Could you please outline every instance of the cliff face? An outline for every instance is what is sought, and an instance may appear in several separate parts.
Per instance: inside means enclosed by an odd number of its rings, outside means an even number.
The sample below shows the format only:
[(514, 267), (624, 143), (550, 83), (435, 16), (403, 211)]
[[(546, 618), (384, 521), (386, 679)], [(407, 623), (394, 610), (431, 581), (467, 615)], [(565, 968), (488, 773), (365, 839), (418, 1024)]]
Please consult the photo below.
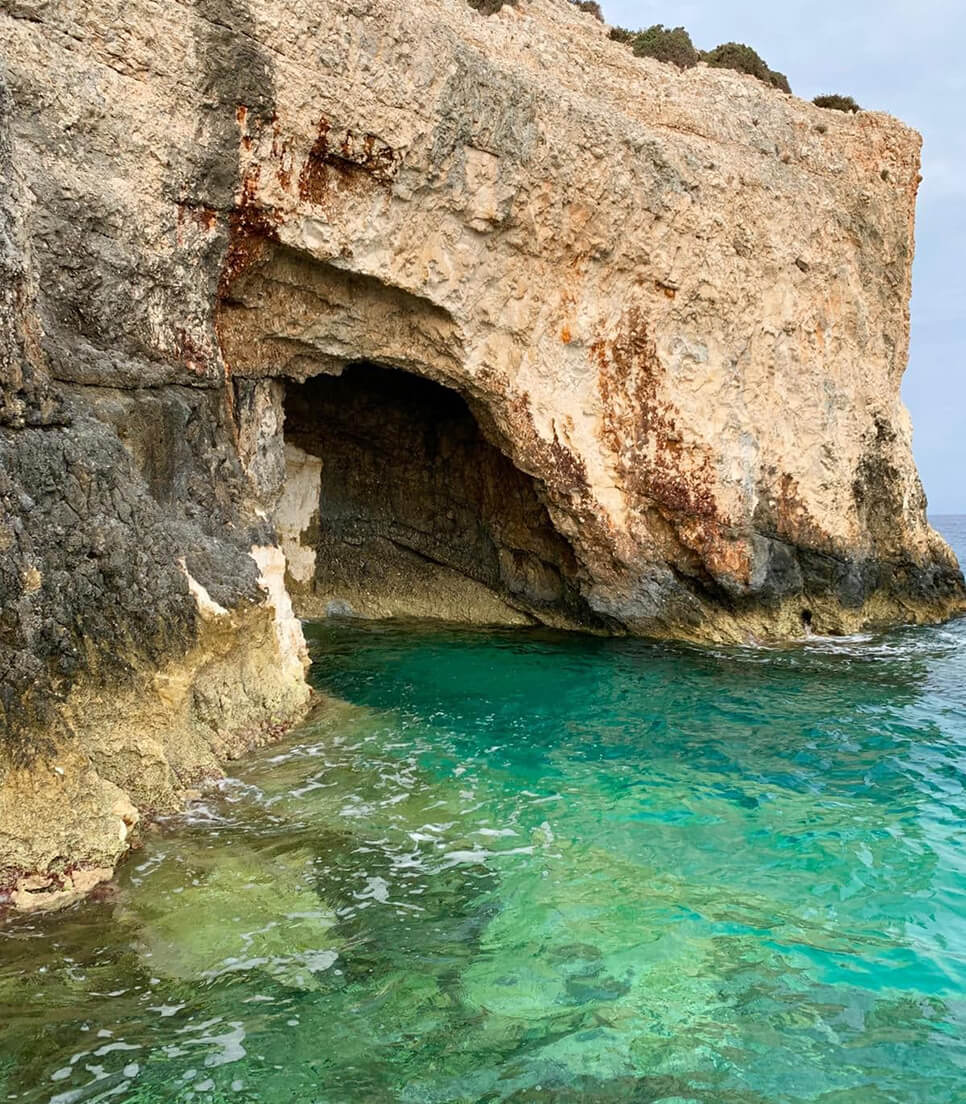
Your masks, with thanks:
[(425, 614), (725, 640), (777, 638), (944, 617), (964, 609), (963, 579), (949, 550), (928, 526), (898, 387), (905, 366), (919, 137), (888, 116), (822, 111), (735, 73), (637, 60), (564, 0), (537, 0), (487, 16), (450, 0), (116, 2), (97, 5), (8, 0), (0, 13), (0, 499), (0, 654), (5, 763), (0, 791), (0, 869), (19, 902), (72, 891), (114, 864), (141, 809), (173, 808), (189, 784), (296, 716), (307, 700), (297, 613)]

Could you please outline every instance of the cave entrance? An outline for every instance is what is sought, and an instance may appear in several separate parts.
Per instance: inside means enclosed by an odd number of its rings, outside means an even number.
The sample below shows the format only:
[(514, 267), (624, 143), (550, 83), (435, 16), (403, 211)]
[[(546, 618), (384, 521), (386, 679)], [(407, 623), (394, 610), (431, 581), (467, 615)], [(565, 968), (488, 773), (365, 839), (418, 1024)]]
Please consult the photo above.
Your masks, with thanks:
[(578, 589), (578, 564), (569, 543), (554, 529), (538, 483), (518, 469), (486, 438), (466, 401), (458, 392), (408, 372), (368, 363), (354, 363), (337, 376), (319, 375), (303, 383), (286, 383), (284, 426), (286, 477), (276, 522), (288, 561), (289, 589), (299, 616), (426, 617), (465, 622), (593, 627), (594, 619)]

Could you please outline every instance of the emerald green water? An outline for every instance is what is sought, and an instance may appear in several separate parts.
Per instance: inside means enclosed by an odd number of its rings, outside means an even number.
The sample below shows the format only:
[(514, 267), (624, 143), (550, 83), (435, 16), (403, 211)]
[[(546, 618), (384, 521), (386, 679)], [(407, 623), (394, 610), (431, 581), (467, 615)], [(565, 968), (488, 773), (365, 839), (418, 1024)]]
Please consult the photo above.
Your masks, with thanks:
[[(433, 1102), (474, 1101), (945, 1103), (966, 1101), (966, 620), (945, 626), (785, 649), (696, 649), (525, 632), (485, 633), (327, 624), (310, 628), (316, 686), (338, 699), (285, 741), (234, 767), (237, 774), (184, 818), (166, 821), (121, 871), (116, 892), (55, 917), (15, 919), (0, 929), (0, 1092), (16, 1101)], [(959, 521), (946, 532), (966, 553), (966, 525)]]

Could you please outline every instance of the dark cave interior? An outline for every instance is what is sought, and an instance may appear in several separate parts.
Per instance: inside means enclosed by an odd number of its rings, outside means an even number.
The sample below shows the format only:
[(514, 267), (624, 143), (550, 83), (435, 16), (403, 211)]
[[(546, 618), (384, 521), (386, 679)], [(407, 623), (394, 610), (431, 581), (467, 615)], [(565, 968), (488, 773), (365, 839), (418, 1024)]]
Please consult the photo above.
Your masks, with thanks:
[(314, 590), (354, 610), (362, 595), (377, 596), (380, 611), (406, 609), (406, 594), (436, 585), (440, 617), (457, 620), (485, 620), (487, 615), (473, 616), (474, 597), (483, 587), (524, 620), (590, 628), (594, 621), (578, 586), (579, 567), (568, 541), (555, 530), (537, 482), (519, 469), (485, 437), (465, 398), (454, 390), (406, 371), (358, 362), (337, 375), (319, 375), (303, 383), (287, 383), (285, 403), (285, 441), (322, 460), (317, 529), (302, 536), (316, 545)]

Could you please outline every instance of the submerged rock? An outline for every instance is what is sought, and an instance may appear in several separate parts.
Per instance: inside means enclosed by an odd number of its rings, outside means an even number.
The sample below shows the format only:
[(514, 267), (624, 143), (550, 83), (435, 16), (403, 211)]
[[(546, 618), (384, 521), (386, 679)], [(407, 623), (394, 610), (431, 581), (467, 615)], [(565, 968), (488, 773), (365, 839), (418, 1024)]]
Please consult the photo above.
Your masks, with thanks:
[[(215, 979), (242, 972), (261, 971), (291, 989), (310, 990), (318, 988), (317, 974), (331, 968), (338, 958), (339, 942), (331, 932), (337, 918), (319, 898), (311, 881), (311, 855), (300, 851), (263, 855), (256, 850), (236, 849), (230, 857), (216, 851), (185, 853), (184, 846), (169, 876), (170, 887), (159, 886), (165, 871), (154, 872), (150, 909), (143, 906), (139, 897), (117, 911), (117, 919), (136, 930), (136, 947), (147, 971), (170, 980)], [(193, 871), (192, 883), (186, 888), (183, 883), (185, 864)]]
[(928, 525), (898, 387), (906, 363), (919, 135), (881, 113), (837, 117), (734, 72), (640, 60), (607, 38), (606, 28), (563, 0), (475, 8), (442, 0), (365, 0), (357, 5), (210, 0), (164, 10), (137, 0), (122, 6), (7, 5), (0, 22), (0, 506), (0, 882), (17, 902), (116, 863), (141, 812), (171, 809), (223, 760), (273, 737), (306, 708), (305, 651), (295, 614), (411, 615), (733, 641), (941, 619), (963, 610), (966, 594), (954, 556)]

